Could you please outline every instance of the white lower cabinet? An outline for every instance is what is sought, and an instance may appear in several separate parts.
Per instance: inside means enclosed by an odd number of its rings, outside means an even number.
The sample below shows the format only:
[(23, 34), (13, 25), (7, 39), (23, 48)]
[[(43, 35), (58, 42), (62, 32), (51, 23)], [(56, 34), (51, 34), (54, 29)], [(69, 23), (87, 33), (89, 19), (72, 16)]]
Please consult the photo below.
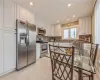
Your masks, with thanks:
[(16, 66), (16, 39), (15, 32), (4, 31), (3, 38), (4, 36), (4, 47), (3, 45), (4, 51), (4, 72), (6, 72), (10, 70), (15, 68)]
[(15, 32), (7, 31), (0, 31), (0, 75), (4, 74), (13, 70), (16, 68), (16, 39)]
[(3, 1), (4, 0), (0, 0), (0, 30), (2, 27), (2, 20), (3, 22), (2, 18), (3, 18), (2, 14), (3, 4), (2, 5)]
[(40, 52), (41, 46), (40, 48), (40, 43), (37, 43), (36, 46), (36, 59), (39, 59), (40, 57)]
[(0, 29), (0, 74), (4, 73), (3, 72), (3, 33)]

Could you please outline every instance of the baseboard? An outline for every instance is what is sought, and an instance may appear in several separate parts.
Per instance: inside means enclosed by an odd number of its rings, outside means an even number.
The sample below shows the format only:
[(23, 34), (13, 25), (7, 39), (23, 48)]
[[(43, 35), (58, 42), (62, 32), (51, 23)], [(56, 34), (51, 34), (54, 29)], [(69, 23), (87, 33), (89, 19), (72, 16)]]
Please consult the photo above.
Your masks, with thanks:
[(3, 76), (16, 70), (15, 68), (13, 69), (12, 69), (8, 71), (1, 74), (0, 75), (1, 76)]

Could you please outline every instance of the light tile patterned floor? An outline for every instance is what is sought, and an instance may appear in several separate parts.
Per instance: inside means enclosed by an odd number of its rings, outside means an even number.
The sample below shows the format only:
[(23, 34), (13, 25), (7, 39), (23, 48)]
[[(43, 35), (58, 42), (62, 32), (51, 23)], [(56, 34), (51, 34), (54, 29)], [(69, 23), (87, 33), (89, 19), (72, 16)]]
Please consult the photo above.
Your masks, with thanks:
[[(4, 76), (0, 77), (0, 80), (52, 80), (51, 67), (50, 59), (48, 58), (42, 58), (38, 60), (36, 60), (38, 61), (34, 64), (26, 68), (24, 68), (24, 69), (17, 72), (17, 71), (10, 73)], [(89, 79), (85, 79), (83, 80), (87, 80)], [(97, 80), (96, 78), (95, 80)]]
[(17, 71), (10, 73), (4, 76), (0, 77), (0, 80), (51, 80), (52, 78), (51, 69), (50, 60), (47, 58), (42, 58), (38, 60), (37, 61), (36, 63), (32, 65), (17, 72)]

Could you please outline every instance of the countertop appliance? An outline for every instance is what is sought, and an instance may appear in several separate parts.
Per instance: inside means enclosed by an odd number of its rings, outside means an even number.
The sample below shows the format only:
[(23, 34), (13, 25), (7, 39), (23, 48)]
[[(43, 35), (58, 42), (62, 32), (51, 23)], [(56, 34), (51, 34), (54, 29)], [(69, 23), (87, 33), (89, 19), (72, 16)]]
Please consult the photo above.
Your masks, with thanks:
[(26, 22), (20, 20), (16, 20), (16, 40), (17, 38), (16, 42), (17, 52), (16, 50), (17, 54), (17, 62), (16, 69), (19, 70), (35, 62), (36, 62), (36, 26), (32, 24), (30, 24), (30, 23), (26, 21)]

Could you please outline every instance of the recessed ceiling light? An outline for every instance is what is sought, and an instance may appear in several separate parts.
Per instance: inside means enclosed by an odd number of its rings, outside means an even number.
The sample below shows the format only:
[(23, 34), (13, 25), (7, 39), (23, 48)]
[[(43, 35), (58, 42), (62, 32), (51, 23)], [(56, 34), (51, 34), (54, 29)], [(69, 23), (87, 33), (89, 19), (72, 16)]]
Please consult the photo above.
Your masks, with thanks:
[(75, 15), (72, 16), (75, 17)]
[(30, 3), (31, 7), (33, 4), (31, 1)]
[(72, 4), (68, 4), (68, 7), (72, 6), (70, 5)]
[(58, 24), (60, 21), (57, 21)]

